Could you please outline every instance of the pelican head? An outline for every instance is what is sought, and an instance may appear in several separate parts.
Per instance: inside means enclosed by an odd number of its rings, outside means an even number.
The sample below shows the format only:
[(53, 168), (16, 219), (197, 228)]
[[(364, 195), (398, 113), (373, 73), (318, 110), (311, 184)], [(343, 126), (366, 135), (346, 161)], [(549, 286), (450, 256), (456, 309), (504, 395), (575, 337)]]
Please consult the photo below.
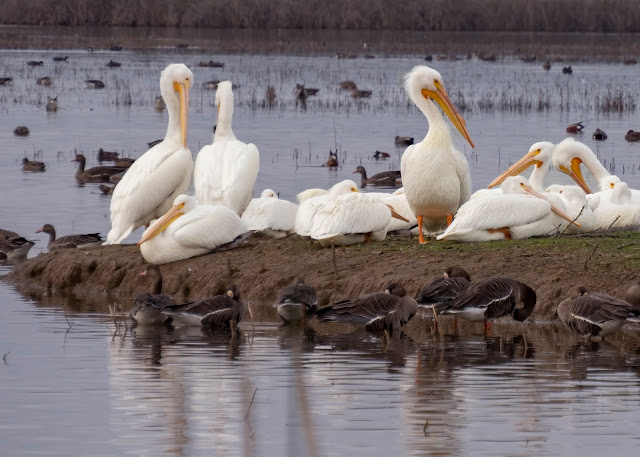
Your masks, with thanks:
[(460, 115), (450, 99), (444, 87), (443, 80), (439, 72), (427, 66), (415, 66), (405, 77), (405, 90), (415, 104), (420, 108), (423, 99), (435, 101), (438, 104), (459, 132), (468, 142), (472, 148), (475, 147), (466, 128), (466, 123)]
[(234, 97), (232, 87), (232, 83), (229, 81), (223, 81), (218, 84), (215, 97), (215, 104), (217, 108), (218, 117), (217, 122), (217, 128), (213, 138), (220, 136), (226, 136), (230, 131), (232, 134), (231, 125), (233, 116), (234, 104)]
[(187, 131), (189, 99), (189, 92), (190, 88), (193, 84), (193, 73), (183, 64), (170, 64), (162, 71), (160, 79), (160, 87), (162, 96), (165, 101), (170, 118), (168, 135), (174, 126), (171, 121), (172, 113), (174, 117), (177, 110), (179, 115), (181, 143), (186, 149), (187, 145)]
[(352, 192), (359, 192), (357, 184), (351, 180), (345, 180), (336, 184), (329, 189), (329, 194), (334, 197)]
[(197, 200), (193, 197), (182, 194), (177, 197), (174, 201), (172, 208), (159, 219), (152, 224), (143, 234), (141, 240), (137, 243), (139, 245), (157, 236), (165, 230), (177, 219), (188, 212), (194, 209), (198, 206)]
[(555, 148), (554, 144), (550, 142), (537, 142), (532, 145), (526, 155), (524, 156), (489, 184), (488, 188), (491, 188), (501, 184), (508, 176), (515, 176), (521, 173), (531, 166), (535, 165), (537, 167), (547, 166), (548, 163), (552, 160), (553, 152)]
[(260, 196), (262, 198), (278, 198), (277, 194), (272, 190), (270, 189), (267, 189), (263, 190)]
[(631, 191), (627, 183), (623, 182), (618, 182), (613, 185), (613, 190), (611, 198), (611, 202), (615, 204), (627, 205), (631, 203), (630, 202), (632, 196)]
[(586, 156), (594, 154), (588, 146), (571, 138), (567, 138), (558, 144), (555, 149), (552, 160), (554, 168), (568, 175), (587, 193), (593, 193), (587, 184), (581, 172), (580, 165)]
[(621, 181), (619, 177), (615, 175), (613, 175), (606, 177), (601, 183), (601, 191), (610, 190), (610, 189), (614, 189), (616, 188), (616, 184), (621, 183)]
[(567, 200), (576, 202), (583, 206), (588, 205), (585, 194), (579, 187), (571, 185), (566, 185), (560, 187), (557, 191), (558, 194), (562, 196)]

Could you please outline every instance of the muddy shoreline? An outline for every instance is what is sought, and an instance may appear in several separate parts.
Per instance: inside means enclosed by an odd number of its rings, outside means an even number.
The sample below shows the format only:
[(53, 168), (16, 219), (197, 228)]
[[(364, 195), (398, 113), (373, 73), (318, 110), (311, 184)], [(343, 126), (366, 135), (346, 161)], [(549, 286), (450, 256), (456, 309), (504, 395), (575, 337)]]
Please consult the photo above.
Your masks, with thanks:
[[(449, 266), (458, 264), (470, 272), (473, 281), (495, 276), (508, 276), (528, 284), (536, 290), (538, 300), (531, 321), (548, 321), (557, 319), (555, 313), (556, 305), (578, 285), (586, 285), (591, 290), (622, 297), (628, 284), (640, 275), (640, 233), (622, 233), (605, 237), (568, 237), (476, 244), (461, 244), (434, 242), (422, 247), (405, 238), (389, 239), (360, 246), (336, 249), (336, 273), (331, 250), (318, 248), (307, 241), (252, 238), (239, 248), (226, 252), (214, 253), (161, 266), (165, 293), (171, 294), (178, 300), (189, 301), (217, 294), (231, 283), (235, 283), (256, 312), (258, 319), (276, 320), (276, 315), (272, 305), (278, 291), (298, 275), (303, 275), (318, 291), (320, 305), (365, 293), (382, 290), (391, 281), (401, 282), (412, 296)], [(125, 310), (130, 309), (132, 297), (150, 290), (149, 282), (139, 275), (147, 265), (134, 244), (83, 249), (62, 250), (42, 254), (15, 266), (13, 270), (2, 278), (21, 292), (37, 300), (53, 294), (71, 294), (81, 299), (120, 303)]]

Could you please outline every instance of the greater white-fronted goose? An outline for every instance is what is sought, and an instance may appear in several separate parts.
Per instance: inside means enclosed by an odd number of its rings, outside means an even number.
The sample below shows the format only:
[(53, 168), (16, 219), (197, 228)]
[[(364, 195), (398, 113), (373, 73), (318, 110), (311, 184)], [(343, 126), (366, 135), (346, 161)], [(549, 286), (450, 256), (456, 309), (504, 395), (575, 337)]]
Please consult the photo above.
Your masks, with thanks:
[(26, 259), (28, 252), (35, 243), (19, 236), (14, 236), (5, 238), (0, 237), (0, 253), (4, 259), (11, 260), (19, 260)]
[(88, 234), (78, 234), (63, 236), (56, 239), (56, 233), (54, 228), (51, 224), (46, 224), (34, 233), (39, 233), (43, 232), (49, 234), (49, 241), (47, 246), (50, 251), (52, 250), (66, 248), (81, 248), (96, 245), (100, 245), (103, 241), (98, 233)]
[(580, 132), (584, 129), (585, 126), (583, 124), (581, 120), (580, 122), (573, 124), (570, 125), (566, 127), (566, 132), (572, 134), (576, 134)]
[(28, 136), (30, 132), (29, 128), (25, 126), (19, 126), (14, 129), (13, 133), (18, 136)]
[(447, 268), (442, 277), (438, 278), (425, 287), (421, 291), (416, 299), (420, 306), (430, 307), (438, 303), (446, 303), (456, 298), (469, 288), (471, 279), (469, 273), (459, 267), (455, 266)]
[(354, 171), (353, 174), (358, 173), (361, 175), (361, 187), (364, 187), (368, 185), (393, 187), (397, 186), (399, 178), (401, 179), (401, 171), (386, 171), (375, 174), (371, 177), (367, 177), (366, 169), (362, 166), (358, 166)]
[(57, 97), (53, 98), (51, 98), (49, 99), (45, 108), (47, 112), (55, 112), (58, 110), (58, 106)]
[(38, 85), (45, 86), (47, 87), (52, 85), (52, 79), (48, 76), (43, 77), (37, 78), (36, 83)]
[(45, 171), (46, 166), (43, 162), (35, 161), (30, 161), (28, 158), (24, 157), (22, 161), (22, 167), (23, 171), (33, 171), (40, 172)]
[(241, 298), (236, 286), (231, 284), (227, 289), (224, 294), (218, 295), (190, 303), (170, 306), (162, 310), (163, 314), (170, 318), (173, 325), (182, 326), (201, 326), (209, 328), (218, 328), (234, 330), (237, 325), (242, 319), (247, 308), (246, 303)]
[(105, 86), (104, 82), (103, 82), (99, 80), (89, 79), (91, 80), (86, 80), (84, 81), (87, 89), (103, 89)]
[(640, 141), (640, 131), (629, 130), (625, 135), (625, 140), (629, 142), (636, 142)]
[(413, 137), (403, 136), (396, 136), (394, 142), (396, 146), (408, 146), (414, 144), (414, 139)]
[(350, 91), (357, 90), (357, 86), (353, 81), (347, 80), (339, 83), (341, 89)]
[(154, 104), (154, 110), (158, 112), (161, 112), (166, 109), (166, 105), (162, 96), (158, 96), (155, 101)]
[(84, 155), (79, 154), (71, 161), (79, 164), (75, 176), (76, 180), (80, 182), (108, 182), (110, 177), (117, 174), (125, 172), (127, 168), (111, 166), (99, 166), (90, 168), (85, 170), (86, 159)]
[(131, 316), (138, 324), (145, 325), (153, 325), (164, 324), (168, 319), (166, 315), (162, 314), (162, 309), (175, 304), (174, 300), (169, 296), (162, 293), (162, 288), (163, 282), (160, 270), (157, 265), (151, 264), (139, 275), (148, 278), (152, 280), (151, 292), (138, 295), (135, 299), (130, 312)]
[[(450, 314), (468, 321), (477, 322), (484, 322), (485, 334), (490, 330), (490, 321), (505, 316), (509, 315), (515, 320), (520, 322), (526, 320), (533, 312), (536, 302), (536, 295), (534, 290), (525, 284), (509, 278), (492, 278), (480, 282), (472, 286), (456, 298), (441, 305), (435, 305), (436, 311), (440, 314)], [(522, 303), (522, 307), (517, 306)]]
[(99, 148), (97, 155), (97, 159), (99, 162), (108, 161), (113, 161), (118, 160), (119, 153), (114, 151), (106, 151), (101, 148)]
[(20, 237), (20, 235), (15, 232), (3, 229), (0, 228), (0, 240), (7, 240), (5, 239)]
[(318, 300), (316, 291), (313, 286), (306, 284), (303, 277), (297, 277), (293, 284), (282, 289), (278, 294), (276, 301), (276, 305), (279, 317), (285, 324), (309, 320), (315, 313), (317, 309), (317, 302)]
[(418, 306), (416, 301), (411, 297), (407, 296), (403, 287), (396, 283), (391, 283), (383, 293), (374, 293), (362, 296), (358, 298), (343, 300), (318, 310), (316, 314), (320, 321), (330, 321), (364, 325), (367, 331), (382, 331), (386, 330), (392, 333), (401, 329), (416, 313)]
[(634, 282), (627, 290), (625, 296), (625, 301), (633, 306), (637, 309), (640, 309), (640, 283)]
[(557, 312), (560, 319), (565, 325), (575, 332), (588, 338), (595, 337), (603, 338), (619, 330), (628, 321), (640, 323), (640, 309), (636, 309), (628, 303), (605, 294), (595, 293), (589, 293), (585, 287), (581, 286), (577, 288), (577, 296), (566, 299), (558, 305)]
[(120, 167), (126, 169), (130, 167), (135, 161), (136, 160), (131, 158), (125, 157), (117, 159), (114, 160), (114, 166), (116, 167)]
[(0, 77), (0, 85), (11, 85), (13, 80), (13, 78), (11, 77)]

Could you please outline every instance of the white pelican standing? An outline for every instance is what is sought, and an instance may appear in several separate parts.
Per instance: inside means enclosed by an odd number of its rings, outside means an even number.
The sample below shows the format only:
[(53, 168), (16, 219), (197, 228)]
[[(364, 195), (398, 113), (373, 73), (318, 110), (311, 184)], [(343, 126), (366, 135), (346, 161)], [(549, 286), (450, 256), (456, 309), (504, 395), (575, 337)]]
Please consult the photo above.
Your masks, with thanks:
[(311, 189), (301, 192), (297, 197), (299, 205), (295, 220), (294, 229), (297, 234), (303, 237), (307, 237), (311, 236), (314, 217), (320, 205), (326, 201), (334, 199), (344, 194), (359, 192), (357, 185), (353, 180), (345, 180), (333, 185), (327, 192), (320, 189)]
[(405, 77), (405, 90), (411, 99), (427, 118), (430, 127), (426, 136), (420, 143), (409, 146), (404, 152), (401, 163), (401, 174), (407, 200), (417, 218), (419, 230), (419, 242), (425, 243), (422, 230), (425, 217), (431, 229), (445, 221), (450, 224), (457, 209), (470, 198), (471, 190), (471, 180), (468, 166), (465, 156), (453, 147), (447, 124), (434, 102), (438, 103), (444, 112), (463, 137), (474, 147), (466, 128), (465, 121), (459, 114), (445, 91), (441, 76), (437, 71), (425, 66), (416, 66)]
[(189, 258), (219, 249), (224, 249), (233, 247), (248, 236), (248, 229), (235, 212), (225, 206), (217, 206), (199, 205), (195, 198), (187, 195), (181, 195), (176, 198), (172, 207), (166, 214), (152, 224), (144, 233), (139, 243), (141, 253), (147, 262), (158, 265)]
[[(557, 216), (571, 223), (570, 219), (559, 206), (559, 198), (552, 194), (545, 195), (546, 199), (540, 194), (530, 187), (525, 177), (517, 176), (507, 178), (502, 185), (503, 195), (489, 197), (470, 200), (460, 207), (453, 222), (438, 239), (472, 242), (511, 239), (522, 239), (546, 234), (550, 231), (560, 229), (562, 224)], [(553, 203), (547, 199), (554, 199)]]
[(160, 89), (166, 104), (169, 120), (167, 132), (163, 141), (153, 147), (134, 162), (124, 175), (114, 190), (110, 205), (111, 229), (104, 244), (118, 244), (134, 230), (167, 212), (175, 198), (189, 189), (193, 170), (193, 162), (191, 153), (187, 146), (187, 128), (189, 97), (189, 90), (193, 83), (193, 74), (184, 64), (171, 64), (165, 68), (160, 77)]
[(243, 213), (241, 219), (245, 222), (249, 229), (261, 232), (274, 238), (281, 238), (293, 233), (298, 205), (289, 201), (279, 199), (275, 192), (270, 189), (266, 189), (261, 194), (260, 198), (252, 199), (246, 209)]
[(253, 143), (247, 144), (236, 139), (231, 127), (234, 107), (234, 100), (231, 81), (224, 81), (219, 83), (215, 98), (215, 103), (218, 108), (217, 126), (213, 138), (213, 143), (202, 148), (196, 157), (194, 172), (194, 185), (196, 197), (201, 204), (210, 205), (221, 205), (229, 207), (240, 216), (251, 201), (253, 188), (259, 171), (260, 161), (259, 151)]

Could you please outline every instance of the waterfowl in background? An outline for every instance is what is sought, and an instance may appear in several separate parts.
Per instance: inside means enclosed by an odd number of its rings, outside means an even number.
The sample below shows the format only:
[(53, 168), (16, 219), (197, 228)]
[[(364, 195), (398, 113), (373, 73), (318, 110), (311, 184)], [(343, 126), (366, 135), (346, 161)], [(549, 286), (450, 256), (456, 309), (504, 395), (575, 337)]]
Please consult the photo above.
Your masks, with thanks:
[(138, 276), (149, 278), (152, 282), (151, 292), (138, 295), (135, 299), (130, 312), (131, 316), (138, 324), (145, 325), (153, 325), (164, 324), (168, 319), (166, 315), (162, 314), (161, 310), (169, 306), (175, 305), (175, 301), (168, 295), (162, 293), (162, 276), (159, 268), (156, 264), (151, 264)]
[(438, 278), (425, 287), (418, 295), (416, 299), (419, 306), (431, 307), (437, 303), (445, 303), (451, 301), (469, 288), (471, 279), (469, 273), (462, 268), (454, 266), (446, 269), (442, 277)]
[(251, 143), (247, 144), (237, 139), (232, 130), (232, 122), (234, 107), (234, 98), (230, 81), (223, 81), (219, 85), (215, 98), (215, 103), (218, 108), (217, 127), (213, 137), (213, 143), (202, 148), (196, 157), (194, 172), (194, 187), (197, 200), (204, 205), (222, 205), (232, 209), (240, 216), (250, 203), (253, 189), (260, 167), (260, 155), (256, 146)]
[(31, 161), (27, 158), (25, 156), (22, 160), (22, 167), (23, 171), (33, 171), (40, 172), (45, 171), (46, 166), (43, 162), (35, 161)]
[(463, 137), (474, 147), (466, 128), (465, 122), (458, 113), (448, 96), (443, 84), (441, 75), (436, 71), (426, 66), (416, 66), (405, 77), (405, 88), (408, 95), (429, 121), (429, 129), (427, 135), (421, 142), (410, 146), (404, 152), (401, 163), (402, 176), (406, 197), (418, 221), (420, 243), (425, 243), (422, 226), (426, 219), (429, 231), (450, 223), (457, 209), (470, 198), (471, 190), (471, 180), (468, 166), (465, 156), (453, 147), (448, 127), (436, 104), (437, 102)]
[(57, 97), (53, 98), (51, 98), (49, 99), (45, 108), (47, 112), (55, 112), (58, 110), (58, 106)]
[(70, 248), (81, 248), (93, 246), (101, 244), (103, 241), (98, 233), (88, 234), (76, 234), (64, 236), (56, 239), (56, 232), (53, 226), (49, 224), (45, 224), (34, 233), (39, 233), (43, 232), (49, 234), (49, 240), (47, 246), (50, 251), (57, 249)]
[(77, 169), (75, 176), (76, 180), (80, 182), (108, 182), (110, 177), (119, 173), (126, 171), (126, 168), (111, 166), (99, 166), (90, 168), (85, 170), (86, 159), (83, 154), (79, 154), (71, 161), (79, 163)]
[(563, 67), (562, 72), (564, 74), (572, 74), (573, 71), (571, 66), (567, 66), (569, 67)]
[[(146, 229), (139, 242), (141, 254), (147, 262), (159, 265), (184, 259), (211, 252), (215, 250), (223, 250), (233, 248), (249, 235), (247, 227), (233, 210), (224, 206), (199, 205), (195, 198), (185, 195), (179, 195), (170, 210)], [(122, 183), (121, 181), (114, 192), (114, 197)]]
[(330, 149), (329, 153), (329, 157), (326, 163), (325, 162), (325, 166), (330, 167), (338, 167), (339, 163), (337, 157), (337, 153), (333, 153)]
[(296, 84), (296, 85), (294, 89), (294, 94), (297, 99), (302, 100), (306, 99), (307, 97), (316, 95), (319, 91), (319, 89), (315, 88), (307, 88), (302, 84)]
[(579, 122), (574, 124), (572, 124), (566, 127), (566, 132), (572, 134), (576, 134), (580, 132), (584, 129), (585, 126), (584, 126), (582, 121)]
[(357, 86), (353, 81), (347, 80), (339, 83), (341, 89), (350, 91), (357, 90)]
[(396, 283), (392, 283), (386, 288), (384, 293), (375, 293), (364, 295), (358, 298), (343, 300), (315, 311), (319, 320), (364, 325), (367, 331), (382, 331), (386, 330), (392, 333), (400, 330), (416, 314), (418, 306), (414, 298), (408, 296), (402, 286)]
[(386, 171), (375, 174), (371, 177), (367, 177), (367, 172), (363, 166), (358, 166), (352, 174), (359, 173), (361, 176), (361, 187), (366, 187), (367, 185), (378, 186), (396, 187), (399, 179), (401, 179), (401, 171)]
[(247, 307), (245, 302), (241, 298), (236, 285), (230, 285), (223, 294), (195, 301), (191, 303), (172, 305), (162, 309), (162, 313), (169, 318), (172, 325), (177, 326), (200, 326), (224, 328), (228, 328), (235, 327), (241, 320)]
[(158, 96), (155, 101), (154, 104), (154, 110), (158, 112), (161, 112), (165, 110), (166, 109), (166, 105), (162, 96)]
[(630, 130), (625, 134), (625, 140), (629, 142), (636, 142), (640, 141), (640, 131), (636, 131)]
[(545, 71), (549, 71), (551, 67), (551, 65), (549, 61), (545, 61), (545, 62), (542, 67)]
[(11, 85), (13, 81), (13, 78), (11, 77), (0, 77), (0, 85)]
[(395, 136), (394, 144), (397, 146), (409, 146), (414, 144), (414, 139), (413, 137), (403, 136)]
[(136, 160), (131, 158), (125, 157), (121, 158), (119, 158), (114, 160), (114, 166), (116, 167), (120, 167), (126, 169), (128, 169), (135, 161)]
[(308, 320), (316, 313), (318, 300), (316, 290), (310, 285), (306, 284), (303, 277), (299, 277), (290, 285), (280, 290), (276, 299), (276, 305), (278, 314), (283, 323), (294, 323)]
[(30, 132), (29, 128), (25, 126), (19, 126), (14, 129), (13, 133), (18, 136), (28, 136)]
[(558, 305), (557, 312), (560, 319), (568, 328), (579, 334), (589, 338), (596, 337), (603, 338), (621, 329), (627, 321), (640, 323), (640, 311), (628, 303), (605, 294), (595, 293), (589, 293), (585, 287), (579, 286), (576, 292), (576, 296), (566, 299)]
[(87, 89), (103, 89), (105, 86), (104, 82), (103, 82), (99, 80), (89, 79), (91, 80), (86, 80), (84, 81)]
[(55, 56), (54, 58), (53, 56), (53, 61), (56, 62), (68, 62), (68, 56)]
[(270, 189), (266, 189), (261, 194), (260, 198), (252, 199), (246, 209), (242, 214), (241, 220), (247, 225), (249, 230), (260, 232), (265, 234), (274, 238), (280, 238), (294, 233), (295, 222), (298, 205), (286, 200), (280, 200), (274, 191)]
[(97, 159), (99, 162), (108, 161), (113, 161), (118, 160), (119, 153), (114, 151), (106, 151), (101, 148), (99, 148), (97, 155)]
[(47, 87), (52, 85), (52, 79), (48, 76), (43, 77), (37, 78), (36, 83), (38, 85), (45, 86)]
[(42, 61), (28, 61), (27, 64), (29, 66), (43, 66), (44, 62)]
[(372, 90), (365, 90), (355, 89), (357, 90), (352, 90), (350, 93), (350, 97), (357, 99), (366, 98), (370, 98), (372, 94)]
[[(536, 304), (536, 295), (534, 290), (525, 284), (510, 278), (491, 278), (472, 285), (464, 292), (451, 301), (435, 306), (436, 312), (441, 315), (450, 314), (465, 320), (475, 322), (484, 322), (485, 334), (490, 330), (492, 320), (505, 316), (510, 316), (515, 320), (521, 322), (527, 319), (533, 311)], [(523, 307), (518, 307), (521, 303)]]
[(608, 137), (606, 133), (602, 130), (598, 128), (593, 132), (592, 137), (592, 139), (598, 141), (603, 141), (607, 139)]
[(141, 156), (127, 171), (114, 191), (110, 206), (111, 229), (104, 244), (118, 244), (134, 230), (165, 214), (171, 207), (176, 197), (187, 191), (190, 185), (193, 171), (193, 162), (190, 150), (187, 146), (187, 132), (189, 97), (189, 90), (193, 83), (193, 74), (184, 64), (171, 64), (163, 70), (160, 79), (160, 89), (166, 104), (169, 119), (167, 131), (164, 139)]
[(389, 153), (376, 150), (373, 156), (376, 160), (388, 158), (390, 157), (390, 155)]
[(121, 64), (122, 63), (111, 60), (105, 65), (108, 67), (112, 68), (116, 68), (121, 67)]
[(224, 67), (224, 63), (216, 61), (211, 60), (207, 61), (201, 61), (197, 63), (197, 67), (212, 68), (222, 68)]
[(35, 243), (20, 236), (13, 236), (5, 238), (0, 237), (0, 254), (2, 254), (2, 258), (8, 260), (22, 260), (26, 259), (28, 252)]
[(100, 191), (105, 195), (112, 195), (113, 191), (115, 187), (109, 186), (102, 184), (100, 184), (99, 187)]

